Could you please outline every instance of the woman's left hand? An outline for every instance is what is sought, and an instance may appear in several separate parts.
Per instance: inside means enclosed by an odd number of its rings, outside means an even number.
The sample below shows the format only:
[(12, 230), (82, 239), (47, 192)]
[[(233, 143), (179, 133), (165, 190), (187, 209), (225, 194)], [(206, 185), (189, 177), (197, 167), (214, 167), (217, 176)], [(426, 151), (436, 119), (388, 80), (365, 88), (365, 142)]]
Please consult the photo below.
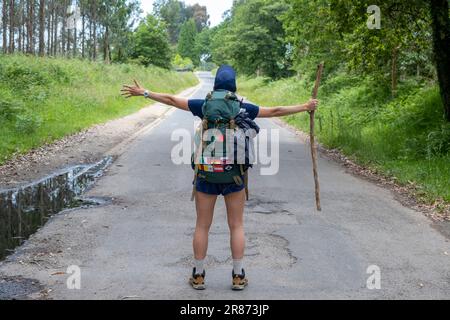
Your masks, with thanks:
[(135, 86), (123, 85), (123, 87), (121, 90), (121, 95), (125, 97), (126, 98), (128, 98), (136, 96), (143, 96), (145, 91), (145, 89), (141, 87), (139, 83), (135, 80), (134, 79)]
[(319, 100), (315, 99), (310, 99), (308, 103), (305, 104), (307, 111), (315, 111), (317, 109), (319, 102)]

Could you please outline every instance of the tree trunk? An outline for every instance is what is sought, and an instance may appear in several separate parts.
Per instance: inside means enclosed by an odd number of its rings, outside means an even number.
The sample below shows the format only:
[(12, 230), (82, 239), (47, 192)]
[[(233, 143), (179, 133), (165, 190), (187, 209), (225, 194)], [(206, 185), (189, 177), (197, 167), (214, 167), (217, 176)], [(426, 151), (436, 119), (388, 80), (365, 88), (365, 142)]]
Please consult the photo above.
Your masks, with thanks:
[(2, 6), (2, 33), (2, 48), (4, 53), (7, 53), (8, 51), (7, 33), (8, 29), (7, 30), (8, 24), (8, 4), (6, 0), (4, 0)]
[(76, 23), (75, 23), (73, 31), (73, 45), (72, 52), (73, 50), (72, 56), (75, 58), (77, 55), (77, 32)]
[(97, 25), (95, 12), (94, 10), (93, 23), (93, 55), (92, 57), (94, 61), (97, 59)]
[[(67, 35), (66, 50), (67, 56), (70, 57), (71, 51), (71, 41), (73, 41), (72, 34), (72, 29), (70, 25), (67, 25), (66, 28), (67, 28), (66, 31)], [(69, 17), (69, 14), (66, 10), (66, 19), (70, 18)], [(65, 9), (68, 10), (68, 9), (69, 8)], [(73, 13), (71, 12), (70, 12), (71, 14)], [(71, 16), (70, 16), (71, 18), (73, 17)]]
[(47, 55), (49, 56), (51, 55), (52, 41), (52, 22), (51, 17), (52, 19), (51, 10), (51, 5), (49, 2), (47, 9)]
[(20, 36), (22, 40), (21, 46), (18, 47), (20, 51), (25, 53), (26, 51), (27, 46), (26, 43), (27, 36), (26, 27), (26, 7), (25, 0), (22, 0), (21, 3), (20, 9), (20, 14), (22, 18), (21, 21), (21, 27), (19, 31), (21, 34)]
[(92, 44), (93, 34), (92, 29), (93, 31), (92, 22), (92, 18), (90, 15), (89, 22), (89, 44), (88, 51), (89, 57), (91, 60), (93, 55), (92, 50)]
[(450, 42), (450, 30), (449, 7), (448, 0), (431, 0), (430, 3), (432, 21), (434, 54), (440, 89), (446, 120), (450, 122)]
[(391, 91), (392, 97), (396, 97), (397, 93), (398, 77), (398, 66), (397, 68), (398, 55), (399, 47), (394, 47), (392, 51), (391, 68)]
[(35, 35), (36, 27), (35, 4), (37, 3), (33, 0), (31, 0), (31, 53), (34, 54), (36, 50), (36, 39)]
[(44, 57), (45, 47), (44, 37), (45, 33), (45, 0), (40, 0), (39, 11), (39, 55)]
[(25, 17), (23, 10), (23, 0), (22, 0), (19, 2), (18, 13), (18, 17), (17, 21), (18, 27), (18, 50), (21, 51), (22, 47), (22, 43), (26, 41), (25, 40), (22, 35), (22, 31), (24, 27), (23, 25), (24, 21), (24, 15)]
[(61, 40), (61, 53), (63, 56), (65, 55), (66, 43), (67, 21), (67, 10), (66, 1), (63, 1), (61, 11), (62, 21)]
[(57, 55), (58, 47), (58, 10), (57, 10), (59, 5), (58, 4), (54, 4), (56, 5), (53, 8), (53, 20), (52, 18), (53, 24), (53, 55), (55, 56)]
[(110, 64), (111, 60), (110, 59), (110, 53), (109, 36), (109, 29), (107, 25), (105, 29), (104, 40), (104, 60), (106, 64)]
[(34, 32), (33, 28), (34, 24), (34, 0), (28, 0), (28, 4), (27, 31), (27, 53), (32, 54), (34, 54)]
[(15, 2), (14, 0), (10, 0), (9, 13), (9, 20), (10, 24), (9, 35), (9, 52), (12, 53), (13, 53), (15, 49), (14, 36), (14, 12)]
[(70, 57), (71, 52), (71, 48), (72, 34), (71, 29), (67, 29), (66, 32), (66, 56), (69, 57)]
[(85, 28), (86, 30), (85, 23), (85, 14), (84, 9), (83, 7), (82, 20), (82, 29), (81, 36), (82, 34), (81, 45), (81, 55), (84, 60), (85, 57)]

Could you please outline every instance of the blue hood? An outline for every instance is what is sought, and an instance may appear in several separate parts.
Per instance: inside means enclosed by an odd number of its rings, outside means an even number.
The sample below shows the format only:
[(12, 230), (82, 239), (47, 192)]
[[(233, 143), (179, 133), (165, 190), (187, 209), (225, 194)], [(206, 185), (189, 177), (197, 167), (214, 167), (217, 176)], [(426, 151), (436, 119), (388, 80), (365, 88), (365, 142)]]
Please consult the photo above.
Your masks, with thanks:
[(214, 86), (214, 90), (225, 90), (233, 92), (236, 92), (237, 88), (236, 85), (236, 73), (235, 71), (231, 66), (227, 65), (222, 65), (218, 70), (216, 74)]

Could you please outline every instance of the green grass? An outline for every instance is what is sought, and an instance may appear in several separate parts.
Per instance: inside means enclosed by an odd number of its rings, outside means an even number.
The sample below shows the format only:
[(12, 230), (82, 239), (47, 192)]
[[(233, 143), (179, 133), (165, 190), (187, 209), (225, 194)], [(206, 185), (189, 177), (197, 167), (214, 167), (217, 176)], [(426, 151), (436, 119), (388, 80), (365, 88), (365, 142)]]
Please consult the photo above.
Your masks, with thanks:
[[(450, 124), (443, 120), (443, 109), (437, 86), (412, 80), (402, 82), (399, 87), (399, 92), (396, 98), (392, 98), (388, 87), (373, 79), (351, 77), (345, 74), (330, 75), (323, 83), (319, 92), (321, 103), (317, 116), (317, 135), (321, 143), (330, 148), (336, 148), (361, 164), (374, 168), (387, 175), (396, 178), (399, 183), (404, 184), (414, 182), (418, 187), (418, 193), (422, 200), (430, 202), (440, 198), (450, 203)], [(268, 106), (299, 104), (306, 101), (310, 98), (312, 82), (295, 78), (273, 81), (261, 78), (240, 78), (238, 84), (240, 94), (261, 105)], [(304, 113), (283, 118), (286, 122), (306, 132), (309, 130), (309, 116)]]
[(175, 93), (197, 84), (199, 80), (191, 73), (177, 73), (154, 67), (145, 68), (137, 65), (107, 65), (78, 60), (30, 57), (19, 55), (0, 55), (0, 165), (16, 153), (23, 153), (31, 149), (100, 123), (132, 113), (149, 104), (149, 101), (142, 99), (125, 99), (119, 95), (122, 84), (126, 83), (131, 84), (133, 79), (138, 79), (142, 85), (151, 90), (170, 93)]

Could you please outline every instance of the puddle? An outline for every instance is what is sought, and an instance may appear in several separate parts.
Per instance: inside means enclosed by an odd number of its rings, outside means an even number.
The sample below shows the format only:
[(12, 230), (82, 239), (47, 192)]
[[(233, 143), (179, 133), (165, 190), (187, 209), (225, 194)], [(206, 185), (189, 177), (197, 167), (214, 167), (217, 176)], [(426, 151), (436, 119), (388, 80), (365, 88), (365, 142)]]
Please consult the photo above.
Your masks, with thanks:
[(0, 300), (25, 300), (29, 294), (30, 294), (44, 290), (37, 280), (19, 277), (5, 277), (0, 280)]
[(279, 201), (270, 201), (256, 197), (251, 198), (248, 202), (247, 200), (246, 207), (248, 209), (253, 213), (266, 214), (274, 214), (281, 213), (291, 215), (293, 215), (290, 211), (284, 208), (285, 203), (287, 202)]
[(18, 188), (6, 190), (0, 190), (0, 261), (15, 250), (13, 249), (20, 245), (32, 234), (40, 227), (44, 225), (51, 216), (65, 209), (78, 207), (88, 205), (101, 204), (101, 199), (90, 199), (82, 200), (78, 197), (88, 189), (112, 162), (112, 157), (107, 157), (95, 164), (75, 166), (58, 172), (52, 175), (33, 183)]

